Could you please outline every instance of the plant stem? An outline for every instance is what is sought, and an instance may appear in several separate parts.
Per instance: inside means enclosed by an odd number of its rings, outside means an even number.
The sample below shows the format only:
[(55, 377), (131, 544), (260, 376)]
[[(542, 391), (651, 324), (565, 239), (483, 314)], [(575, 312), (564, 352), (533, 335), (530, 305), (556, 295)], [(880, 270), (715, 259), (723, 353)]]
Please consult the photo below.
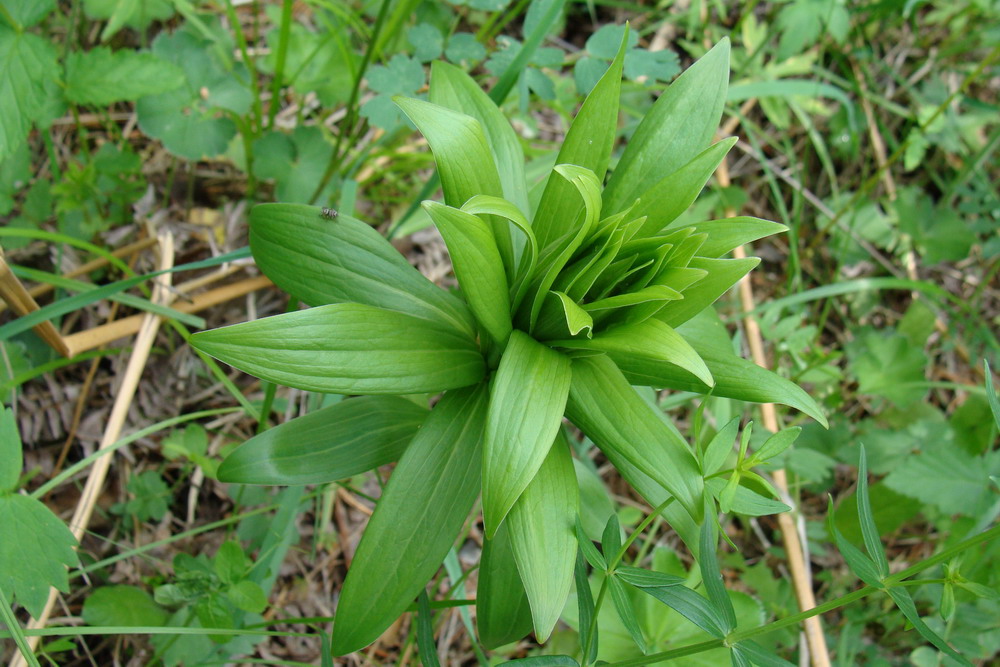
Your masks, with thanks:
[(353, 82), (351, 93), (347, 105), (347, 113), (342, 123), (341, 129), (338, 133), (334, 151), (319, 183), (309, 200), (310, 204), (314, 204), (328, 184), (342, 159), (341, 152), (344, 136), (350, 132), (357, 118), (357, 104), (361, 82), (373, 57), (380, 34), (384, 26), (391, 0), (383, 0), (364, 53), (361, 65), (357, 72)]
[(1000, 524), (984, 532), (963, 541), (917, 564), (883, 580), (884, 587), (866, 586), (858, 590), (794, 615), (754, 628), (731, 633), (728, 637), (695, 644), (668, 651), (648, 655), (641, 658), (610, 663), (609, 667), (639, 667), (734, 644), (740, 641), (772, 632), (787, 627), (796, 625), (807, 618), (826, 613), (893, 586), (903, 585), (903, 581), (922, 571), (946, 561), (971, 548), (1000, 536)]
[(276, 56), (275, 72), (271, 87), (271, 99), (268, 111), (268, 127), (273, 129), (274, 119), (278, 110), (280, 93), (281, 89), (288, 46), (292, 18), (293, 0), (283, 0), (278, 50)]

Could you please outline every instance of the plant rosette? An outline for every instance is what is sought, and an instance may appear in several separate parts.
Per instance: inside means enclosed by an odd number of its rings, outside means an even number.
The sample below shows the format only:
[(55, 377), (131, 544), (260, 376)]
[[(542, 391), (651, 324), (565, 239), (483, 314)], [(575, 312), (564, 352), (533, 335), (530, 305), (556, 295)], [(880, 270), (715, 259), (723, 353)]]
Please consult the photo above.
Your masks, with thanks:
[[(655, 507), (674, 497), (665, 514), (686, 541), (697, 543), (707, 492), (699, 461), (682, 435), (634, 390), (636, 384), (749, 400), (783, 403), (825, 422), (816, 402), (794, 384), (737, 356), (711, 304), (760, 261), (723, 257), (739, 245), (785, 230), (780, 224), (748, 217), (676, 225), (736, 140), (712, 142), (727, 94), (729, 45), (722, 41), (672, 83), (645, 116), (603, 188), (615, 140), (625, 43), (572, 122), (552, 171), (532, 196), (525, 178), (522, 147), (502, 112), (466, 73), (441, 61), (433, 64), (429, 101), (396, 97), (395, 102), (428, 140), (441, 178), (445, 203), (423, 203), (447, 244), (461, 290), (451, 294), (428, 281), (370, 226), (345, 214), (328, 220), (319, 208), (287, 204), (260, 204), (251, 213), (250, 247), (260, 268), (283, 290), (312, 308), (195, 334), (190, 341), (199, 349), (261, 379), (309, 391), (356, 396), (266, 431), (236, 449), (218, 468), (222, 481), (264, 484), (322, 484), (398, 460), (356, 552), (338, 603), (333, 635), (333, 652), (344, 655), (370, 644), (413, 604), (458, 538), (480, 493), (486, 538), (478, 575), (477, 620), (480, 639), (489, 649), (520, 638), (533, 629), (539, 642), (548, 639), (570, 592), (578, 547), (574, 529), (580, 495), (569, 446), (561, 428), (565, 416), (593, 441), (633, 487)], [(442, 394), (431, 410), (412, 396)]]

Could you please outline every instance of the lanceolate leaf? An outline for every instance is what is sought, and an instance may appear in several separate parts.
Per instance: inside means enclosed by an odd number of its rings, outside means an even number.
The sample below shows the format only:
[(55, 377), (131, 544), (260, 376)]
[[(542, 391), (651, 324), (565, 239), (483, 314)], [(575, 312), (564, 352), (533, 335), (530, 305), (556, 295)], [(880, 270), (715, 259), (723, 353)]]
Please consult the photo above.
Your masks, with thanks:
[(573, 379), (566, 411), (568, 417), (604, 451), (619, 455), (668, 490), (694, 518), (700, 518), (702, 511), (703, 480), (698, 464), (686, 442), (664, 424), (641, 399), (607, 355), (574, 359), (573, 364)]
[(727, 634), (724, 629), (725, 621), (719, 612), (709, 601), (693, 590), (684, 586), (679, 585), (664, 587), (644, 587), (640, 589), (673, 609), (699, 627), (715, 637), (722, 638)]
[(920, 618), (919, 613), (908, 591), (901, 587), (892, 587), (886, 590), (889, 595), (913, 626), (923, 637), (937, 648), (963, 665), (971, 667), (972, 663), (952, 648)]
[(413, 402), (397, 396), (367, 396), (342, 401), (267, 430), (249, 440), (230, 454), (219, 467), (218, 476), (221, 481), (238, 483), (292, 485), (325, 483), (345, 478), (397, 460), (426, 418), (428, 411)]
[(462, 207), (463, 211), (478, 215), (491, 215), (503, 217), (512, 223), (524, 238), (514, 245), (522, 246), (519, 256), (514, 282), (511, 286), (511, 297), (513, 308), (518, 308), (529, 286), (529, 279), (534, 271), (539, 251), (534, 233), (528, 220), (515, 205), (501, 198), (485, 195), (477, 195), (466, 202)]
[(729, 40), (724, 39), (675, 80), (660, 97), (644, 118), (630, 141), (607, 186), (604, 197), (606, 214), (615, 213), (632, 204), (634, 200), (663, 177), (676, 171), (707, 147), (717, 129), (728, 88), (729, 64)]
[(631, 214), (637, 217), (646, 216), (646, 221), (638, 232), (638, 236), (647, 236), (655, 234), (666, 227), (685, 211), (696, 199), (711, 176), (737, 140), (733, 137), (718, 142), (705, 150), (675, 172), (666, 176), (639, 196), (639, 203)]
[[(458, 208), (475, 195), (504, 196), (496, 165), (482, 126), (474, 117), (441, 106), (420, 100), (395, 96), (394, 101), (418, 128), (427, 140), (432, 150), (441, 180), (446, 204)], [(507, 220), (493, 219), (490, 224), (508, 276), (512, 275), (514, 264), (513, 248)]]
[(596, 350), (608, 353), (609, 357), (626, 373), (633, 372), (642, 373), (648, 367), (652, 373), (665, 364), (681, 368), (694, 375), (710, 388), (714, 383), (711, 372), (689, 343), (665, 323), (652, 319), (635, 324), (622, 325), (597, 334), (591, 339), (578, 339), (554, 341), (550, 344), (564, 347)]
[(438, 568), (459, 533), (479, 490), (481, 458), (481, 439), (487, 404), (487, 386), (481, 385), (447, 393), (436, 406), (396, 467), (366, 529), (346, 578), (336, 612), (333, 636), (333, 652), (339, 656), (357, 650), (373, 642), (412, 602)]
[(712, 258), (719, 258), (740, 246), (771, 235), (787, 231), (787, 226), (778, 223), (748, 216), (742, 216), (720, 220), (707, 221), (691, 224), (696, 233), (706, 233), (707, 238), (699, 250), (698, 254), (703, 257)]
[[(601, 183), (604, 179), (617, 130), (622, 67), (627, 43), (627, 30), (617, 56), (596, 86), (588, 96), (568, 131), (556, 160), (556, 164), (571, 164), (591, 170)], [(534, 219), (534, 229), (542, 248), (571, 232), (582, 208), (577, 194), (565, 179), (550, 174)]]
[(511, 333), (510, 296), (503, 263), (488, 225), (475, 215), (439, 203), (427, 201), (422, 205), (434, 222), (446, 242), (456, 275), (471, 309), (477, 319), (496, 344), (502, 347)]
[(509, 536), (508, 525), (504, 522), (497, 531), (493, 539), (485, 541), (480, 564), (476, 608), (476, 616), (480, 639), (488, 650), (523, 638), (532, 628), (532, 618), (528, 599), (515, 562)]
[(481, 380), (485, 370), (483, 358), (472, 339), (452, 329), (400, 312), (351, 303), (319, 307), (275, 316), (195, 334), (190, 340), (194, 346), (218, 359), (257, 377), (288, 386), (327, 393), (360, 394), (400, 394), (434, 392), (468, 386)]
[[(701, 545), (698, 561), (701, 571), (704, 585), (713, 606), (723, 621), (722, 629), (727, 633), (731, 632), (736, 626), (735, 610), (724, 586), (722, 575), (718, 565), (717, 548), (716, 522), (707, 518), (701, 526)], [(706, 517), (714, 511), (714, 505), (712, 501), (706, 500)]]
[(488, 538), (492, 537), (507, 513), (535, 475), (548, 454), (561, 423), (571, 378), (569, 359), (541, 344), (522, 332), (515, 330), (512, 334), (491, 387), (490, 405), (485, 437), (483, 472), (483, 500), (484, 522)]
[(868, 554), (877, 566), (880, 577), (885, 578), (889, 573), (889, 566), (885, 552), (881, 542), (879, 531), (875, 523), (868, 491), (867, 466), (865, 449), (862, 443), (860, 450), (860, 455), (858, 475), (857, 501), (860, 526), (865, 546)]
[(616, 575), (611, 575), (608, 583), (612, 599), (619, 617), (640, 650), (644, 655), (647, 651), (645, 640), (634, 610), (631, 599), (624, 584)]
[(310, 305), (316, 306), (342, 302), (355, 302), (402, 312), (446, 324), (473, 337), (476, 329), (472, 317), (464, 303), (426, 279), (384, 238), (367, 224), (344, 215), (331, 220), (323, 217), (320, 208), (293, 204), (263, 204), (253, 208), (250, 217), (250, 247), (260, 269), (283, 290)]
[(437, 59), (432, 63), (429, 96), (431, 102), (468, 115), (479, 121), (495, 158), (504, 198), (516, 205), (523, 215), (529, 214), (526, 182), (524, 172), (524, 154), (519, 140), (510, 123), (497, 106), (469, 75), (458, 67)]
[(674, 327), (681, 325), (702, 311), (713, 303), (759, 263), (759, 258), (753, 257), (737, 259), (713, 259), (694, 257), (687, 268), (700, 269), (708, 272), (706, 276), (685, 290), (683, 300), (671, 302), (658, 312), (656, 317)]
[(579, 505), (578, 488), (568, 444), (562, 436), (556, 439), (540, 469), (512, 508), (508, 519), (511, 544), (517, 566), (526, 590), (532, 613), (535, 634), (539, 642), (546, 641), (562, 611), (571, 587), (577, 544), (573, 528)]

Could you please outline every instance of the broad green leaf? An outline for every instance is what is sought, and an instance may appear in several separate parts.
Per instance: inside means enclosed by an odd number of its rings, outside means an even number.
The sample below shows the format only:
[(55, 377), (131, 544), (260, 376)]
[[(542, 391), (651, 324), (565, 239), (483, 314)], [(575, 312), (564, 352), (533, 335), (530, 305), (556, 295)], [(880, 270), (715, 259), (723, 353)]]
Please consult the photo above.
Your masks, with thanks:
[(524, 172), (524, 154), (519, 140), (510, 123), (494, 102), (465, 71), (453, 65), (437, 60), (432, 63), (429, 96), (431, 102), (468, 115), (478, 120), (481, 125), (495, 160), (504, 198), (515, 205), (524, 216), (528, 213), (527, 185)]
[[(555, 173), (568, 181), (574, 186), (577, 195), (584, 203), (582, 220), (579, 226), (562, 237), (546, 246), (539, 240), (542, 249), (536, 272), (538, 276), (532, 283), (529, 292), (534, 291), (534, 297), (530, 302), (527, 321), (529, 329), (534, 330), (544, 299), (560, 273), (600, 220), (600, 182), (592, 171), (574, 165), (560, 164), (553, 169)], [(523, 307), (518, 314), (518, 321), (523, 324), (525, 317), (525, 311)]]
[(483, 501), (484, 523), (487, 536), (492, 537), (512, 506), (534, 477), (548, 454), (561, 423), (571, 378), (570, 363), (568, 358), (536, 341), (522, 332), (514, 330), (492, 383), (483, 454)]
[(84, 601), (82, 613), (83, 620), (90, 626), (152, 627), (164, 625), (169, 614), (153, 600), (152, 596), (143, 589), (126, 585), (116, 585), (97, 588)]
[(591, 339), (576, 339), (553, 341), (549, 344), (556, 346), (605, 352), (624, 373), (653, 374), (664, 364), (684, 369), (710, 388), (714, 383), (711, 372), (691, 345), (669, 326), (655, 318), (634, 324), (627, 324), (609, 329), (596, 335)]
[[(473, 117), (436, 104), (416, 99), (396, 96), (394, 101), (417, 127), (427, 140), (434, 156), (445, 197), (445, 203), (459, 209), (467, 200), (476, 195), (503, 196), (503, 190), (495, 161), (481, 123)], [(515, 264), (509, 226), (506, 220), (491, 219), (490, 225), (508, 277), (512, 276)]]
[(493, 340), (502, 348), (512, 331), (510, 296), (503, 263), (489, 226), (477, 216), (436, 202), (424, 201), (423, 206), (440, 232), (449, 250), (455, 273), (469, 306), (476, 318)]
[(628, 144), (606, 188), (604, 198), (607, 213), (617, 212), (632, 204), (634, 200), (665, 176), (675, 172), (707, 148), (719, 124), (728, 86), (729, 66), (729, 39), (724, 39), (677, 78), (665, 91), (646, 115)]
[(506, 523), (500, 526), (493, 539), (488, 539), (484, 542), (479, 571), (478, 588), (476, 599), (476, 617), (480, 640), (487, 649), (492, 649), (521, 639), (532, 630), (532, 620), (530, 606), (515, 562), (508, 531), (508, 527)]
[(55, 8), (57, 4), (55, 0), (4, 0), (3, 4), (7, 14), (23, 28), (32, 26), (44, 19)]
[(38, 35), (26, 32), (16, 32), (4, 25), (0, 25), (0, 115), (3, 119), (0, 129), (0, 161), (13, 153), (26, 138), (32, 123), (38, 121), (50, 104), (52, 99), (58, 96), (58, 67), (56, 51), (53, 45)]
[(508, 513), (509, 534), (515, 560), (530, 604), (536, 638), (541, 644), (547, 640), (564, 607), (571, 588), (577, 543), (573, 528), (579, 505), (578, 490), (568, 443), (562, 436), (556, 438), (537, 473)]
[(252, 565), (238, 542), (231, 540), (221, 544), (214, 557), (213, 569), (223, 583), (230, 585), (242, 580)]
[(194, 334), (190, 340), (197, 349), (256, 377), (292, 387), (325, 393), (360, 394), (399, 394), (435, 392), (472, 385), (482, 379), (485, 370), (482, 356), (470, 338), (449, 328), (403, 313), (355, 303), (342, 303), (293, 312)]
[(880, 534), (874, 520), (868, 490), (867, 467), (866, 455), (864, 445), (861, 443), (858, 473), (858, 487), (856, 496), (861, 530), (866, 550), (876, 565), (881, 579), (889, 575), (889, 564), (880, 538)]
[(243, 580), (236, 583), (226, 591), (226, 595), (230, 601), (236, 608), (249, 613), (258, 614), (264, 611), (267, 606), (267, 597), (260, 585), (255, 582), (248, 580)]
[(610, 575), (608, 583), (614, 605), (620, 619), (639, 649), (644, 655), (647, 651), (647, 646), (633, 607), (632, 601), (622, 581), (615, 575)]
[(757, 465), (762, 462), (769, 460), (777, 456), (783, 452), (795, 442), (801, 432), (801, 427), (793, 427), (781, 430), (769, 437), (753, 454), (753, 465)]
[(684, 296), (683, 300), (668, 303), (655, 317), (674, 327), (678, 327), (712, 304), (760, 262), (759, 258), (753, 257), (737, 259), (714, 259), (695, 257), (688, 263), (688, 268), (707, 270), (707, 275), (683, 292)]
[(653, 235), (667, 227), (694, 203), (711, 176), (737, 140), (734, 136), (718, 142), (703, 151), (675, 172), (665, 176), (640, 195), (638, 204), (631, 214), (637, 217), (646, 216), (646, 220), (637, 235), (641, 237)]
[(150, 53), (141, 53), (125, 49), (113, 52), (109, 47), (99, 47), (85, 52), (71, 52), (66, 59), (66, 96), (71, 102), (96, 106), (106, 106), (118, 101), (131, 101), (143, 96), (167, 92), (177, 88), (185, 83), (184, 71), (177, 66)]
[(426, 418), (428, 411), (409, 400), (395, 396), (367, 396), (342, 401), (267, 430), (249, 440), (227, 456), (218, 469), (219, 481), (248, 484), (319, 484), (347, 478), (357, 474), (397, 460)]
[(630, 306), (643, 303), (656, 302), (664, 303), (668, 301), (682, 299), (683, 295), (678, 291), (664, 285), (651, 285), (642, 289), (593, 301), (583, 305), (584, 310), (591, 313), (608, 310), (624, 309)]
[(535, 332), (535, 336), (538, 340), (563, 339), (581, 334), (585, 337), (590, 337), (594, 324), (593, 319), (589, 313), (564, 293), (550, 290), (541, 309)]
[(13, 411), (0, 403), (0, 494), (14, 490), (20, 477), (23, 464), (23, 457), (22, 444)]
[(702, 512), (703, 479), (697, 462), (685, 441), (663, 423), (641, 399), (612, 361), (606, 355), (574, 359), (572, 367), (573, 375), (566, 412), (568, 417), (604, 451), (616, 453), (673, 494), (692, 517), (699, 518)]
[(827, 422), (819, 406), (811, 396), (795, 384), (734, 354), (724, 326), (713, 310), (709, 309), (677, 329), (704, 361), (715, 381), (715, 386), (710, 388), (691, 374), (678, 368), (665, 366), (658, 368), (656, 377), (633, 372), (625, 373), (632, 384), (669, 388), (749, 401), (763, 403), (768, 402), (784, 404), (799, 410), (826, 426)]
[(463, 211), (477, 215), (493, 215), (505, 218), (511, 222), (524, 237), (523, 241), (518, 241), (518, 246), (523, 246), (518, 259), (518, 264), (514, 283), (511, 287), (511, 295), (512, 307), (516, 309), (520, 304), (529, 286), (529, 279), (535, 268), (539, 252), (537, 242), (534, 233), (528, 220), (515, 205), (504, 199), (486, 195), (476, 195), (468, 200), (462, 207)]
[[(705, 520), (701, 528), (700, 551), (698, 559), (704, 585), (714, 609), (718, 612), (723, 622), (722, 628), (726, 634), (735, 629), (737, 621), (732, 602), (725, 588), (717, 557), (717, 546), (716, 521)], [(705, 505), (705, 515), (710, 516), (714, 511), (714, 503), (706, 498)]]
[(788, 228), (784, 225), (775, 222), (747, 216), (736, 217), (695, 223), (691, 225), (696, 233), (702, 233), (707, 234), (707, 238), (698, 252), (699, 256), (710, 258), (719, 258), (740, 246), (774, 234), (785, 232)]
[[(0, 540), (0, 586), (6, 598), (23, 606), (34, 618), (38, 618), (44, 608), (51, 586), (64, 593), (69, 591), (67, 567), (74, 566), (78, 561), (74, 549), (76, 541), (69, 529), (41, 502), (28, 496), (17, 494), (0, 495), (0, 523), (7, 538)], [(21, 536), (21, 539), (9, 539), (13, 535)]]
[(626, 566), (620, 565), (617, 569), (617, 576), (624, 581), (638, 588), (678, 586), (683, 584), (685, 580), (684, 578), (652, 570), (648, 570), (630, 566)]
[(346, 577), (336, 612), (333, 635), (333, 653), (344, 655), (369, 645), (411, 604), (440, 565), (461, 530), (480, 488), (481, 440), (487, 405), (487, 386), (481, 385), (447, 393), (436, 406), (397, 465), (369, 522)]
[(433, 620), (433, 615), (426, 590), (422, 590), (418, 596), (417, 625), (417, 634), (418, 652), (422, 664), (427, 667), (439, 667), (440, 663), (437, 654), (437, 645), (434, 639)]
[(727, 633), (724, 629), (726, 622), (720, 612), (706, 599), (693, 590), (683, 585), (675, 585), (664, 587), (642, 587), (640, 590), (655, 598), (676, 611), (685, 618), (709, 634), (717, 638), (723, 638)]
[(881, 577), (878, 572), (878, 568), (873, 561), (845, 538), (836, 524), (832, 496), (828, 501), (827, 527), (834, 540), (838, 550), (852, 572), (868, 585), (878, 588), (882, 588)]
[[(595, 174), (599, 182), (603, 183), (617, 131), (622, 68), (627, 42), (624, 37), (616, 57), (596, 86), (587, 97), (567, 133), (556, 159), (556, 164), (569, 164), (588, 169)], [(542, 248), (571, 233), (582, 208), (577, 194), (565, 179), (550, 174), (533, 221), (534, 229)]]
[(922, 620), (909, 592), (904, 587), (890, 587), (886, 591), (900, 610), (922, 637), (943, 652), (963, 665), (972, 667), (972, 663), (950, 646)]
[[(744, 486), (736, 484), (733, 490), (732, 497), (728, 501), (727, 506), (723, 511), (732, 512), (746, 516), (764, 516), (791, 511), (790, 507), (783, 503), (759, 494)], [(714, 478), (706, 481), (706, 487), (715, 497), (720, 498), (727, 485), (726, 479)]]
[(472, 336), (475, 330), (472, 316), (463, 302), (427, 280), (383, 237), (367, 224), (345, 215), (330, 220), (323, 217), (320, 208), (293, 204), (263, 204), (253, 208), (250, 217), (250, 246), (258, 265), (280, 288), (311, 306), (342, 302), (355, 302), (402, 312), (447, 324)]
[(732, 451), (734, 442), (739, 430), (740, 418), (734, 417), (720, 429), (706, 447), (702, 459), (702, 471), (705, 476), (711, 475), (719, 470), (724, 464)]
[(237, 129), (233, 119), (219, 112), (227, 111), (237, 115), (246, 114), (253, 102), (253, 94), (245, 82), (249, 81), (249, 74), (244, 64), (222, 61), (215, 43), (195, 31), (189, 22), (188, 28), (172, 32), (162, 31), (153, 42), (152, 51), (156, 56), (181, 68), (185, 74), (185, 83), (172, 91), (142, 97), (135, 103), (139, 126), (146, 134), (163, 142), (165, 147), (176, 155), (192, 160), (215, 156), (225, 152)]

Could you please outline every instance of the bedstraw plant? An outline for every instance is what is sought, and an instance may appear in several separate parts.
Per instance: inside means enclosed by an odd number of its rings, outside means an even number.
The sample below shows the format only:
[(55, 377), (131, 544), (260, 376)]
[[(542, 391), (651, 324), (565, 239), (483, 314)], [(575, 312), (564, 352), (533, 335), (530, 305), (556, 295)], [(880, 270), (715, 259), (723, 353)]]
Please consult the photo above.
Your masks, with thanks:
[(521, 144), (500, 110), (467, 74), (445, 62), (434, 62), (428, 101), (396, 97), (395, 102), (425, 136), (435, 157), (445, 201), (422, 204), (447, 243), (460, 289), (451, 293), (426, 280), (374, 228), (345, 214), (330, 220), (319, 208), (288, 204), (262, 204), (252, 211), (250, 247), (260, 268), (282, 289), (311, 308), (195, 334), (191, 342), (201, 350), (262, 379), (305, 390), (353, 397), (259, 434), (232, 453), (217, 471), (223, 481), (264, 484), (307, 484), (334, 481), (398, 460), (357, 550), (338, 603), (333, 635), (333, 652), (347, 654), (373, 642), (423, 591), (453, 545), (481, 493), (485, 541), (478, 576), (477, 616), (479, 639), (490, 649), (530, 633), (545, 642), (569, 595), (577, 562), (578, 484), (563, 427), (565, 417), (595, 443), (639, 494), (662, 512), (693, 551), (715, 550), (717, 504), (769, 500), (745, 486), (739, 495), (705, 479), (715, 472), (674, 427), (634, 390), (636, 384), (747, 400), (783, 403), (824, 422), (820, 409), (802, 388), (737, 356), (711, 304), (759, 262), (725, 257), (734, 247), (784, 230), (781, 224), (745, 217), (688, 224), (674, 222), (697, 196), (735, 140), (713, 141), (727, 94), (729, 42), (719, 43), (668, 87), (643, 119), (607, 179), (616, 138), (626, 37), (618, 54), (578, 111), (548, 178), (533, 186), (526, 182)]

